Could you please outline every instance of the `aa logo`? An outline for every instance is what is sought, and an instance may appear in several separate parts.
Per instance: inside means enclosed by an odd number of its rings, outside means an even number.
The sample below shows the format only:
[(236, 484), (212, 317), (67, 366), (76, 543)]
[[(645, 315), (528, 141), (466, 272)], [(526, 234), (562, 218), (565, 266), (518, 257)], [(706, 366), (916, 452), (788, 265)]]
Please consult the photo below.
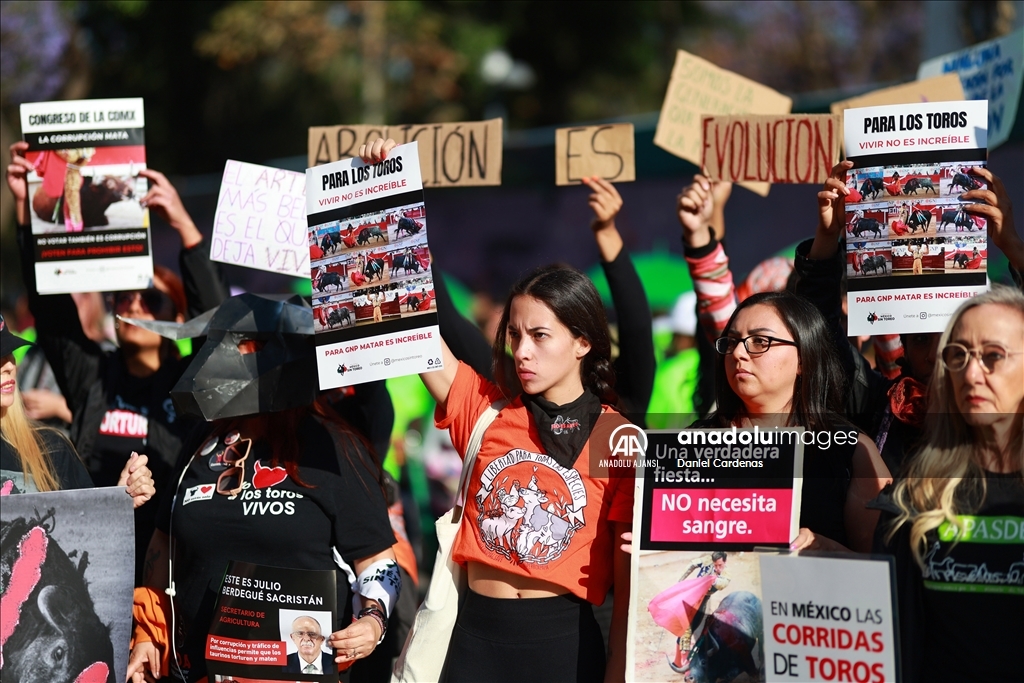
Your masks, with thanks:
[(639, 427), (630, 423), (626, 423), (614, 428), (609, 439), (610, 457), (633, 457), (644, 458), (648, 442), (646, 433)]

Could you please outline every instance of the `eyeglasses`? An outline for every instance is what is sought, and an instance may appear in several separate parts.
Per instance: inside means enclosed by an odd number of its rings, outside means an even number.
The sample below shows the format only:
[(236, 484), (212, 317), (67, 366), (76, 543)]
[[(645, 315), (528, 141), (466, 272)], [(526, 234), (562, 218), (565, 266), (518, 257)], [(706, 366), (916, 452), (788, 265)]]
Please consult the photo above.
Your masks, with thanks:
[(1000, 370), (1008, 356), (1019, 355), (1024, 351), (1012, 352), (997, 344), (986, 344), (980, 349), (969, 349), (960, 343), (951, 343), (943, 348), (940, 357), (944, 366), (951, 372), (960, 372), (966, 369), (972, 357), (977, 358), (984, 371), (989, 374), (995, 373)]
[(297, 631), (290, 634), (293, 639), (297, 640), (308, 639), (316, 642), (324, 640), (324, 636), (311, 631)]
[(134, 303), (136, 296), (140, 298), (143, 305), (149, 312), (155, 315), (168, 310), (176, 310), (173, 300), (164, 292), (155, 288), (150, 289), (117, 292), (113, 294), (113, 308), (117, 311), (122, 310)]
[[(252, 439), (242, 439), (227, 447), (222, 456), (222, 462), (229, 467), (218, 476), (216, 491), (220, 495), (235, 496), (240, 492), (244, 485), (244, 466), (250, 452)], [(244, 446), (244, 454), (242, 450)]]
[(759, 355), (768, 351), (773, 344), (796, 346), (796, 342), (763, 335), (752, 335), (742, 339), (731, 337), (721, 337), (715, 340), (714, 345), (717, 352), (723, 355), (727, 355), (733, 353), (739, 343), (742, 342), (747, 352), (752, 355)]

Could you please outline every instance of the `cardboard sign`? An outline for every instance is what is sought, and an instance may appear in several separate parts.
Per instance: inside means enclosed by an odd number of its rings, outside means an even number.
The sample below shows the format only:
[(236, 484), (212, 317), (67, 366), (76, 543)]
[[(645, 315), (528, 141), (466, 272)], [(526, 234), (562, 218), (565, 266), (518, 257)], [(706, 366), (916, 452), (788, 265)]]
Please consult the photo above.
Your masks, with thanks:
[(967, 298), (987, 290), (987, 224), (984, 218), (966, 213), (960, 194), (985, 187), (985, 181), (969, 173), (970, 167), (987, 165), (987, 102), (967, 100), (849, 109), (844, 113), (844, 140), (846, 155), (856, 165), (847, 175), (846, 228), (849, 329), (851, 335), (942, 332), (956, 308)]
[(1008, 35), (925, 61), (919, 66), (918, 79), (944, 74), (957, 74), (961, 80), (966, 99), (988, 100), (988, 149), (993, 149), (1006, 142), (1014, 125), (1024, 82), (1024, 27)]
[(294, 674), (289, 680), (297, 678), (324, 683), (338, 681), (338, 668), (327, 640), (331, 633), (342, 628), (337, 615), (337, 590), (335, 570), (313, 571), (269, 567), (236, 561), (229, 564), (219, 591), (214, 619), (206, 639), (205, 657), (208, 671), (217, 676), (233, 677), (240, 676), (251, 680), (282, 679), (282, 674)]
[(964, 91), (959, 78), (955, 75), (941, 75), (878, 90), (844, 100), (834, 102), (831, 106), (831, 114), (840, 115), (847, 109), (889, 105), (944, 101), (958, 101), (964, 99)]
[(232, 160), (227, 160), (225, 167), (214, 222), (211, 247), (211, 259), (219, 262), (306, 278), (310, 276), (305, 209), (305, 174)]
[(887, 560), (762, 555), (760, 559), (763, 613), (765, 672), (768, 683), (787, 681), (897, 681), (894, 597), (891, 559)]
[[(0, 667), (1, 680), (120, 681), (127, 669), (132, 623), (135, 539), (133, 506), (123, 487), (28, 493), (37, 487), (20, 472), (2, 471), (0, 516), (0, 591), (3, 597), (3, 625), (0, 640), (3, 655)], [(59, 635), (49, 624), (60, 622)], [(58, 648), (62, 636), (70, 646)]]
[(556, 129), (555, 138), (556, 186), (580, 184), (583, 177), (598, 176), (611, 182), (635, 181), (635, 163), (634, 126), (627, 123), (565, 128)]
[(29, 146), (26, 157), (34, 166), (27, 176), (37, 291), (42, 294), (143, 289), (151, 286), (153, 273), (148, 210), (139, 203), (147, 191), (147, 181), (137, 174), (146, 167), (143, 99), (137, 98), (30, 103), (21, 105), (22, 133)]
[(311, 167), (357, 156), (361, 145), (371, 143), (378, 138), (392, 138), (401, 145), (413, 142), (419, 143), (422, 182), (424, 187), (487, 186), (501, 185), (502, 151), (502, 118), (485, 121), (385, 126), (357, 125), (310, 127), (308, 142), (308, 162)]
[[(702, 159), (702, 115), (785, 114), (791, 111), (792, 99), (767, 87), (679, 49), (661, 111), (654, 140), (655, 144), (673, 154), (698, 165)], [(744, 183), (742, 185), (762, 196), (767, 195), (770, 186), (766, 183)]]
[(326, 389), (442, 369), (441, 350), (430, 254), (427, 241), (427, 222), (416, 142), (394, 148), (384, 161), (370, 166), (359, 159), (344, 160), (306, 170), (308, 242), (312, 275), (314, 330), (320, 389)]
[(702, 166), (710, 179), (736, 182), (753, 181), (776, 183), (799, 183), (822, 184), (828, 177), (832, 168), (839, 160), (841, 126), (839, 117), (831, 115), (797, 115), (777, 116), (760, 115), (756, 116), (704, 116), (702, 122), (703, 137)]

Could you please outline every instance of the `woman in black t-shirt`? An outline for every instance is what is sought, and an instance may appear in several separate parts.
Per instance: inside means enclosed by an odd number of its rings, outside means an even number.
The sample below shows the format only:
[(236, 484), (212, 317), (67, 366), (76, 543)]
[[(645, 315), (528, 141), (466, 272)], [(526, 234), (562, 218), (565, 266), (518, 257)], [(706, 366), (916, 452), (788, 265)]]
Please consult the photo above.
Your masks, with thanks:
[[(815, 432), (847, 433), (856, 429), (840, 417), (842, 378), (823, 317), (809, 303), (788, 292), (766, 292), (747, 297), (733, 312), (722, 338), (717, 339), (716, 412), (694, 426), (709, 427), (746, 426), (775, 427), (800, 426)], [(889, 480), (889, 474), (873, 443), (862, 433), (857, 440), (843, 447), (837, 438), (829, 449), (809, 445), (804, 447), (804, 484), (801, 497), (800, 532), (790, 546), (795, 549), (870, 551), (878, 511), (865, 508)]]
[[(204, 656), (207, 632), (227, 562), (236, 561), (306, 570), (338, 570), (338, 621), (325, 643), (336, 650), (334, 660), (343, 667), (368, 656), (384, 636), (389, 606), (360, 594), (363, 610), (353, 616), (351, 580), (373, 565), (394, 560), (394, 538), (381, 485), (381, 469), (363, 440), (320, 399), (313, 406), (216, 421), (183, 448), (182, 475), (173, 496), (165, 497), (148, 553), (143, 588), (136, 591), (136, 633), (129, 672), (141, 683), (144, 670), (196, 682), (206, 680)], [(163, 591), (174, 581), (177, 641), (170, 641), (169, 604)], [(173, 577), (168, 570), (171, 538), (175, 546)], [(172, 663), (172, 648), (178, 648)]]
[[(1024, 640), (1024, 385), (1024, 293), (997, 285), (989, 292), (966, 301), (954, 315), (940, 341), (940, 357), (931, 382), (923, 445), (907, 466), (906, 477), (878, 501), (885, 514), (879, 526), (878, 549), (896, 557), (901, 653), (905, 681), (1019, 681), (1022, 670), (1020, 645)], [(964, 646), (964, 624), (978, 624), (985, 634)]]

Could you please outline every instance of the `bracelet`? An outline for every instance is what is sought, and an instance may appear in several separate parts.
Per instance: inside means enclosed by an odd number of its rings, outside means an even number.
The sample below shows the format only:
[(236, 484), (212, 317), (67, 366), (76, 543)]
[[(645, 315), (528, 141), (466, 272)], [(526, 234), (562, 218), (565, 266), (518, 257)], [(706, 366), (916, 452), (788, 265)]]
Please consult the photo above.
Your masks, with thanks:
[(367, 616), (371, 617), (377, 621), (381, 628), (381, 635), (378, 644), (383, 641), (385, 635), (387, 630), (388, 621), (383, 611), (379, 608), (375, 606), (371, 606), (362, 609), (358, 614), (357, 619)]

